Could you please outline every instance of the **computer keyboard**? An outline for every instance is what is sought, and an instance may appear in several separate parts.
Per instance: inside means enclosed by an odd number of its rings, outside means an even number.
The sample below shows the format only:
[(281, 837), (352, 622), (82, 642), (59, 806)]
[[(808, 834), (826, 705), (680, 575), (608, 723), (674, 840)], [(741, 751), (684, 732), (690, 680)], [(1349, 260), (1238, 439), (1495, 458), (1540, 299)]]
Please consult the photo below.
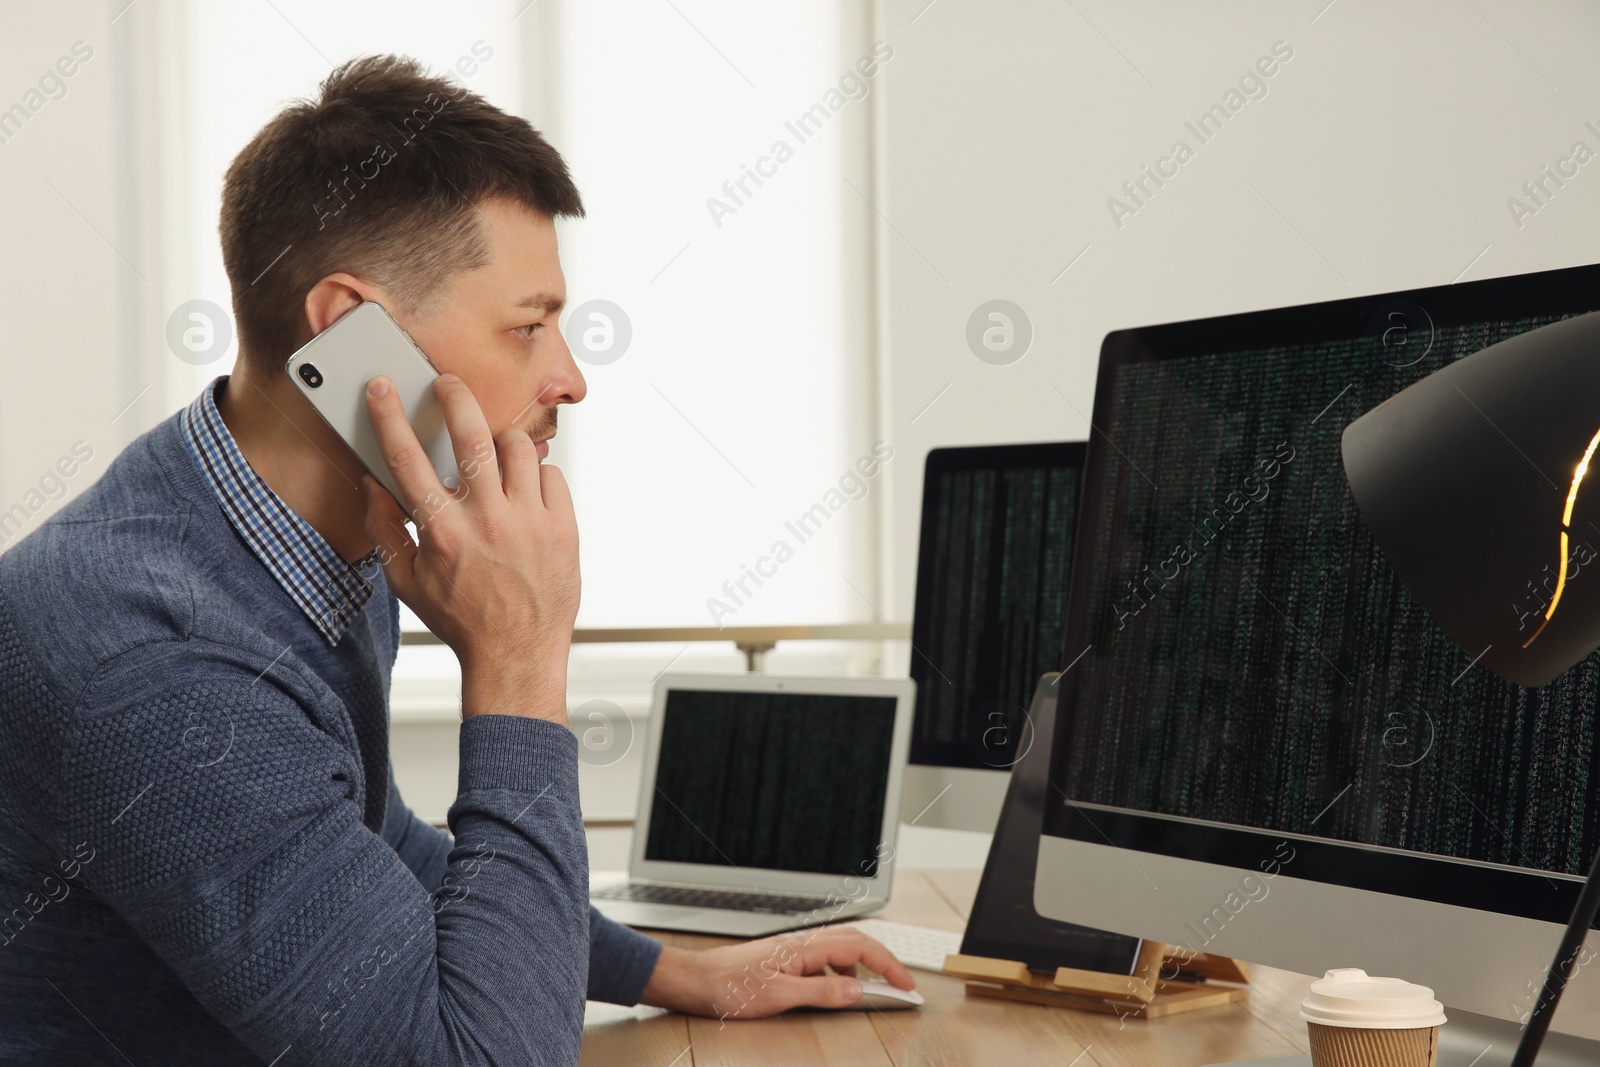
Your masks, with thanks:
[(882, 943), (906, 966), (937, 972), (942, 971), (946, 955), (959, 954), (963, 934), (876, 919), (866, 919), (838, 925), (856, 929)]
[(617, 885), (596, 888), (591, 891), (591, 899), (617, 900), (775, 914), (788, 914), (817, 911), (830, 905), (826, 898), (816, 898), (639, 883), (625, 883)]

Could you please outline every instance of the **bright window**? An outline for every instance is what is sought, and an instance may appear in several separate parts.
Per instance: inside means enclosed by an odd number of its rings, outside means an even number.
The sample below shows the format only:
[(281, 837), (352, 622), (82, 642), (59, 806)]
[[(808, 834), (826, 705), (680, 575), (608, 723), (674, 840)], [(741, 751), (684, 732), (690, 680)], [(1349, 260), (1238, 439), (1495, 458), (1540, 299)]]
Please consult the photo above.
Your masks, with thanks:
[[(229, 307), (216, 229), (222, 177), (235, 152), (288, 99), (311, 95), (332, 65), (358, 54), (389, 50), (413, 55), (441, 73), (486, 44), (493, 54), (460, 82), (531, 121), (565, 154), (585, 201), (589, 217), (559, 226), (569, 296), (564, 328), (575, 351), (631, 336), (613, 362), (580, 362), (590, 388), (586, 402), (563, 411), (553, 453), (575, 491), (582, 541), (583, 593), (580, 628), (875, 621), (874, 532), (881, 493), (882, 445), (874, 463), (870, 134), (876, 66), (864, 10), (837, 0), (776, 8), (691, 0), (565, 3), (551, 0), (458, 4), (277, 0), (265, 5), (186, 4), (181, 20), (186, 85), (175, 111), (176, 233), (167, 288), (172, 306), (196, 296)], [(454, 662), (443, 649), (406, 648), (396, 678), (396, 708), (453, 704)], [(684, 647), (579, 648), (573, 674), (616, 669), (619, 655), (661, 667)], [(166, 400), (173, 410), (231, 365), (232, 354), (194, 369), (172, 360)], [(678, 665), (739, 666), (730, 648), (688, 649)]]

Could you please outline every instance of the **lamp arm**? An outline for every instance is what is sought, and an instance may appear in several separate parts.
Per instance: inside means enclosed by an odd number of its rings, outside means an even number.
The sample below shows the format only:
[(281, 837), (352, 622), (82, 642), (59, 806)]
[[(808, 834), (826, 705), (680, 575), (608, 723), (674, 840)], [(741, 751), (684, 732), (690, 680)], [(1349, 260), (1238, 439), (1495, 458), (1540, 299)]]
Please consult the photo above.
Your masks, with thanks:
[(1534, 1067), (1536, 1058), (1566, 984), (1576, 972), (1576, 959), (1600, 908), (1600, 850), (1596, 856), (1555, 956), (1546, 974), (1543, 988), (1531, 1012), (1510, 1067)]

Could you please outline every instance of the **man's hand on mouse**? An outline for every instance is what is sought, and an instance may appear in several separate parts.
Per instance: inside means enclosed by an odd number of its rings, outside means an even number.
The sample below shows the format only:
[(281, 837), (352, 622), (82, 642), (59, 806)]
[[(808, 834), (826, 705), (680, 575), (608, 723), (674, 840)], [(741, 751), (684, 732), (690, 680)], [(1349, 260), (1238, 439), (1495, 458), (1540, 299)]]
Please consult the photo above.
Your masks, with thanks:
[(693, 950), (664, 946), (641, 1003), (721, 1019), (748, 1019), (773, 1015), (797, 1007), (841, 1008), (857, 1002), (861, 993), (855, 965), (879, 974), (897, 988), (910, 990), (915, 984), (908, 970), (879, 942), (850, 927), (824, 927), (711, 949)]

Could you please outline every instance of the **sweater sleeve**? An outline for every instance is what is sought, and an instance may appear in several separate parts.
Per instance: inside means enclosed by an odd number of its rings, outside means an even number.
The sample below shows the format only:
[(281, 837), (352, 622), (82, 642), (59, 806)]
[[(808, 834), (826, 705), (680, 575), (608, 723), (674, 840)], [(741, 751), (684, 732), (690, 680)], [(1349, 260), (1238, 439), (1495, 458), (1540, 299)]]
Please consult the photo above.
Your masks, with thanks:
[(662, 948), (662, 943), (605, 917), (591, 906), (589, 919), (590, 957), (587, 999), (629, 1006), (637, 1004), (653, 972)]
[(387, 807), (381, 837), (395, 851), (425, 889), (431, 892), (437, 889), (445, 872), (452, 843), (449, 835), (417, 817), (404, 802), (390, 767)]
[[(591, 906), (589, 918), (590, 944), (588, 999), (628, 1006), (637, 1004), (654, 970), (662, 946), (660, 942), (609, 919)], [(388, 804), (382, 836), (426, 889), (435, 890), (446, 868), (451, 842), (449, 835), (419, 819), (405, 804), (391, 771)]]
[(64, 741), (57, 827), (62, 841), (88, 841), (97, 858), (84, 868), (85, 887), (120, 914), (211, 1014), (266, 1063), (289, 1065), (577, 1063), (588, 973), (587, 857), (578, 803), (575, 737), (558, 723), (505, 715), (472, 716), (461, 725), (458, 794), (448, 816), (454, 839), (437, 887), (431, 893), (385, 839), (364, 824), (360, 765), (344, 738), (350, 729), (325, 690), (286, 661), (274, 666), (234, 650), (195, 640), (128, 652), (91, 684)]

